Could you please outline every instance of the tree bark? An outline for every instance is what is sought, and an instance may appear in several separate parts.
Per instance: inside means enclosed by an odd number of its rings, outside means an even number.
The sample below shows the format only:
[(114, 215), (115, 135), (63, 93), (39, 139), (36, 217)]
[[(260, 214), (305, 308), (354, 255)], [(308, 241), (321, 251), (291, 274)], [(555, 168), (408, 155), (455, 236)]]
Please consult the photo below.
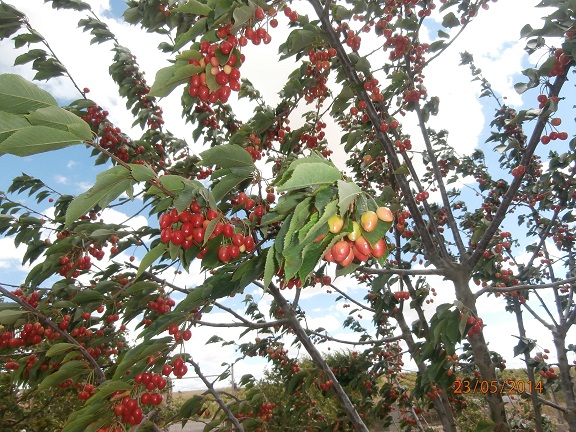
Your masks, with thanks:
[[(533, 406), (536, 432), (543, 432), (542, 418), (541, 405), (538, 399), (538, 394), (533, 385), (532, 386), (532, 391), (530, 394), (531, 401)], [(518, 328), (519, 332), (519, 336), (523, 338), (526, 337), (526, 333), (523, 320), (521, 307), (517, 297), (514, 297), (514, 311), (516, 315)], [(526, 369), (529, 381), (533, 384), (536, 382), (534, 372), (532, 367), (527, 366)], [(530, 358), (530, 353), (525, 351), (524, 356), (527, 365)]]
[[(480, 379), (490, 382), (497, 379), (495, 372), (495, 366), (492, 361), (486, 341), (482, 332), (480, 332), (468, 338), (470, 344), (474, 353), (475, 363), (479, 370), (481, 375)], [(457, 299), (465, 305), (473, 314), (477, 316), (476, 301), (475, 297), (468, 284), (469, 278), (469, 272), (464, 269), (456, 269), (450, 279), (453, 281)], [(494, 432), (506, 432), (510, 431), (502, 395), (498, 392), (493, 393), (487, 392), (484, 397), (489, 407), (491, 415), (491, 419), (494, 423)]]
[(566, 410), (564, 414), (565, 419), (571, 432), (576, 432), (576, 402), (574, 392), (574, 386), (570, 372), (570, 365), (567, 356), (567, 350), (565, 346), (565, 332), (560, 329), (553, 330), (553, 339), (557, 355), (560, 378), (565, 399)]

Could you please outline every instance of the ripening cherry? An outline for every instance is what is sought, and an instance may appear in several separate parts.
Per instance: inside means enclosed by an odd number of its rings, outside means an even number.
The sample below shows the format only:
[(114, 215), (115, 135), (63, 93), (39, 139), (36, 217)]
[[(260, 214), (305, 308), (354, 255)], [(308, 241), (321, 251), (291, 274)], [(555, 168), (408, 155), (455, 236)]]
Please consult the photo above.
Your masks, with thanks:
[(562, 122), (561, 118), (555, 117), (557, 118), (552, 118), (550, 122), (553, 126), (560, 126)]
[(340, 262), (347, 258), (351, 252), (351, 248), (349, 243), (345, 241), (341, 240), (332, 246), (331, 251), (332, 256), (335, 261)]
[(376, 213), (379, 219), (383, 221), (384, 222), (392, 222), (394, 221), (394, 217), (392, 211), (387, 207), (382, 206), (377, 208)]
[(361, 215), (361, 220), (360, 222), (363, 230), (367, 232), (371, 232), (375, 230), (377, 226), (378, 222), (378, 217), (375, 211), (367, 211)]
[(344, 224), (344, 220), (338, 215), (332, 215), (328, 220), (329, 231), (335, 234), (339, 233), (342, 229)]
[(385, 240), (384, 239), (380, 239), (376, 242), (372, 248), (372, 255), (376, 258), (380, 258), (385, 255), (387, 249)]

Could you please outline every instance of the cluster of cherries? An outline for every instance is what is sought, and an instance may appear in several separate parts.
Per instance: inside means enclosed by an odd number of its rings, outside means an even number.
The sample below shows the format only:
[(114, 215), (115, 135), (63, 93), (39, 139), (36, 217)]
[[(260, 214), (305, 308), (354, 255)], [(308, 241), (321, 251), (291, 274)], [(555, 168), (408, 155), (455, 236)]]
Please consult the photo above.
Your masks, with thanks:
[(33, 324), (26, 323), (18, 336), (12, 331), (5, 331), (0, 334), (0, 348), (3, 347), (17, 348), (25, 346), (27, 344), (31, 344), (35, 345), (39, 343), (43, 340), (45, 332), (44, 327), (39, 323), (37, 322)]
[[(334, 244), (324, 255), (324, 260), (331, 262), (336, 262), (345, 268), (353, 262), (366, 262), (370, 257), (379, 258), (385, 255), (387, 248), (384, 238), (381, 238), (373, 245), (364, 237), (363, 232), (369, 233), (375, 230), (380, 220), (388, 223), (394, 221), (394, 216), (388, 207), (380, 207), (375, 211), (366, 211), (361, 216), (360, 221), (352, 221), (352, 231), (343, 238)], [(334, 234), (338, 234), (342, 229), (344, 225), (344, 219), (338, 215), (333, 215), (328, 221), (329, 231)], [(320, 241), (324, 238), (322, 236), (314, 241)]]
[(96, 390), (95, 386), (91, 384), (88, 384), (84, 385), (82, 390), (78, 393), (78, 399), (84, 401), (88, 400), (91, 396), (92, 397)]
[(190, 329), (182, 330), (180, 330), (178, 326), (175, 324), (173, 324), (169, 326), (169, 334), (173, 336), (175, 341), (178, 342), (183, 341), (187, 341), (191, 339), (192, 333)]
[(188, 368), (182, 358), (179, 357), (174, 360), (173, 365), (168, 364), (164, 365), (162, 373), (165, 376), (169, 376), (173, 373), (176, 378), (180, 379), (188, 372)]
[(310, 50), (308, 56), (310, 61), (304, 74), (313, 80), (313, 85), (306, 86), (306, 92), (304, 96), (305, 101), (311, 104), (314, 100), (318, 100), (318, 103), (322, 103), (328, 94), (327, 79), (326, 73), (330, 68), (330, 59), (336, 55), (335, 49), (331, 48), (326, 51), (318, 50)]
[(566, 66), (572, 61), (572, 57), (565, 54), (562, 48), (559, 48), (554, 51), (554, 65), (552, 69), (547, 76), (551, 77), (556, 76), (564, 74)]
[(72, 278), (77, 278), (80, 274), (81, 271), (88, 270), (92, 267), (90, 255), (81, 255), (75, 258), (70, 259), (67, 255), (60, 258), (59, 262), (60, 266), (59, 273), (62, 276), (69, 279)]
[[(111, 151), (117, 158), (127, 163), (130, 159), (128, 144), (129, 144), (128, 138), (122, 133), (120, 128), (114, 126), (108, 119), (109, 112), (104, 110), (100, 106), (97, 105), (87, 108), (87, 113), (81, 118), (87, 122), (98, 135), (100, 137), (99, 141), (99, 145), (104, 148)], [(136, 149), (136, 153), (144, 151), (144, 147)]]
[[(546, 145), (550, 143), (550, 141), (559, 140), (563, 141), (568, 139), (568, 133), (565, 131), (552, 131), (547, 135), (542, 135), (541, 140), (542, 144)], [(562, 122), (561, 118), (555, 117), (550, 120), (550, 124), (555, 127), (560, 126)], [(544, 95), (539, 95), (538, 100), (540, 101), (542, 96), (546, 98)]]
[(397, 300), (408, 300), (410, 297), (410, 293), (407, 291), (398, 291), (394, 293), (394, 298)]
[(40, 297), (40, 293), (36, 291), (33, 292), (28, 296), (27, 297), (21, 289), (17, 289), (13, 291), (10, 293), (20, 298), (32, 307), (35, 308), (37, 307), (39, 303), (38, 301)]
[[(255, 45), (259, 45), (262, 41), (266, 44), (270, 43), (271, 37), (265, 28), (261, 26), (255, 29), (251, 26), (246, 27), (242, 36), (238, 37), (232, 33), (232, 24), (227, 24), (216, 31), (219, 41), (211, 43), (207, 41), (203, 41), (200, 46), (201, 58), (189, 60), (190, 64), (204, 68), (206, 70), (190, 76), (189, 93), (191, 97), (196, 98), (205, 103), (209, 102), (213, 104), (218, 102), (227, 103), (232, 91), (239, 91), (241, 86), (239, 81), (241, 75), (239, 69), (244, 60), (244, 56), (237, 51), (238, 47), (246, 46), (249, 40)], [(261, 21), (267, 16), (261, 7), (255, 9), (253, 20), (257, 22)], [(218, 89), (211, 89), (208, 80), (215, 80)], [(276, 14), (275, 9), (270, 9), (267, 14), (271, 16)]]
[(140, 424), (143, 418), (143, 413), (137, 399), (132, 398), (125, 396), (120, 403), (114, 406), (114, 412), (116, 416), (121, 417), (123, 422), (134, 426)]
[(268, 421), (272, 419), (273, 415), (273, 410), (276, 406), (276, 404), (269, 402), (266, 402), (262, 403), (257, 414), (259, 418), (263, 421)]
[[(243, 252), (251, 252), (254, 248), (254, 238), (250, 235), (245, 235), (241, 232), (236, 232), (235, 226), (230, 223), (217, 222), (211, 234), (205, 239), (206, 229), (212, 220), (222, 217), (215, 209), (204, 209), (194, 200), (188, 209), (180, 213), (175, 209), (162, 215), (159, 220), (161, 231), (161, 242), (170, 243), (188, 249), (194, 246), (201, 248), (197, 257), (202, 259), (207, 251), (207, 246), (202, 246), (208, 241), (222, 234), (231, 243), (221, 245), (218, 251), (218, 257), (220, 261), (226, 263), (236, 258)], [(250, 215), (256, 214), (251, 219), (253, 221), (255, 217), (261, 218), (264, 213), (264, 206), (256, 206), (254, 200), (249, 199), (244, 192), (235, 200), (239, 204), (243, 204), (247, 210), (254, 210)]]
[(478, 317), (469, 316), (467, 319), (467, 325), (472, 326), (468, 331), (467, 335), (469, 336), (467, 337), (472, 337), (473, 335), (478, 334), (482, 332), (483, 322), (482, 318)]

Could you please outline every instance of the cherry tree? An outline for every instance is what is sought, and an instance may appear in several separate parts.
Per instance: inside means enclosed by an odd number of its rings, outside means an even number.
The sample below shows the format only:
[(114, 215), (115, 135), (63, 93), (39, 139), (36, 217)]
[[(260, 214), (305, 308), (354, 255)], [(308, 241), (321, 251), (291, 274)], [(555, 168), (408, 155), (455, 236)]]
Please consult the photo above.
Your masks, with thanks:
[[(26, 16), (15, 7), (0, 1), (0, 38), (20, 51), (15, 63), (34, 69), (36, 82), (65, 76), (78, 91), (78, 100), (58, 102), (47, 90), (15, 73), (0, 74), (0, 153), (23, 157), (75, 145), (86, 147), (86, 161), (112, 167), (102, 170), (89, 190), (76, 196), (62, 194), (39, 178), (20, 175), (0, 197), (0, 231), (26, 250), (23, 261), (32, 268), (20, 285), (0, 287), (0, 363), (13, 382), (39, 393), (53, 387), (76, 393), (83, 404), (69, 415), (64, 431), (163, 430), (172, 423), (194, 419), (207, 422), (207, 430), (265, 431), (274, 429), (283, 417), (299, 430), (368, 430), (367, 424), (389, 424), (397, 408), (403, 428), (426, 430), (423, 412), (434, 410), (445, 431), (457, 431), (456, 413), (466, 409), (466, 394), (482, 395), (487, 418), (477, 426), (505, 432), (513, 427), (515, 413), (506, 411), (502, 396), (512, 391), (529, 396), (533, 409), (532, 428), (543, 431), (542, 404), (562, 412), (568, 429), (576, 432), (576, 404), (566, 337), (574, 322), (574, 141), (564, 127), (570, 112), (567, 81), (574, 64), (576, 7), (573, 1), (546, 0), (542, 28), (523, 27), (521, 36), (534, 63), (523, 72), (527, 81), (514, 86), (531, 101), (529, 110), (515, 111), (496, 93), (468, 51), (461, 54), (461, 65), (470, 69), (472, 82), (495, 112), (487, 143), (465, 155), (450, 146), (446, 129), (432, 129), (430, 120), (442, 109), (439, 98), (427, 91), (426, 68), (445, 54), (479, 14), (490, 14), (491, 0), (387, 0), (379, 2), (196, 0), (128, 0), (124, 21), (165, 37), (159, 49), (173, 57), (148, 83), (135, 57), (84, 0), (51, 0), (52, 8), (78, 11), (79, 27), (115, 53), (109, 71), (142, 133), (138, 139), (115, 126), (106, 107), (93, 100)], [(234, 396), (218, 390), (188, 348), (196, 327), (214, 327), (213, 343), (231, 343), (218, 336), (218, 328), (238, 328), (252, 339), (238, 339), (239, 361), (255, 356), (265, 357), (285, 387), (282, 406), (271, 402), (266, 391), (251, 374), (241, 377), (242, 392)], [(503, 298), (517, 323), (518, 345), (512, 350), (526, 361), (526, 379), (504, 380), (505, 358), (488, 348), (477, 301), (488, 295)], [(278, 89), (279, 103), (269, 106), (255, 83), (241, 75), (257, 46), (283, 33), (278, 56), (293, 71)], [(321, 285), (336, 295), (334, 302), (354, 309), (341, 325), (357, 336), (347, 342), (308, 325), (300, 294)], [(190, 371), (201, 377), (210, 395), (190, 398), (173, 417), (162, 413), (168, 379), (180, 379)], [(182, 117), (189, 123), (196, 145), (172, 134), (164, 122), (161, 98), (181, 93)], [(551, 333), (555, 364), (525, 330), (525, 316), (531, 316)], [(112, 207), (148, 216), (148, 225), (137, 228), (107, 222), (101, 212)], [(206, 278), (192, 288), (169, 281), (174, 271), (194, 271), (200, 265)], [(419, 377), (411, 390), (398, 379), (409, 356), (416, 364)], [(440, 279), (454, 291), (451, 301), (430, 309)], [(351, 346), (351, 351), (327, 358), (319, 348), (324, 341)], [(330, 159), (337, 145), (348, 155), (345, 171)], [(236, 107), (237, 100), (248, 99), (254, 108), (245, 121)], [(327, 417), (317, 399), (331, 400), (338, 414)], [(141, 261), (114, 259), (127, 249), (139, 251)], [(242, 296), (245, 309), (241, 314), (228, 303), (231, 296)], [(229, 321), (216, 322), (205, 318), (215, 311), (229, 315)], [(347, 291), (338, 284), (351, 278), (361, 290)], [(563, 403), (548, 401), (544, 393), (559, 390)], [(34, 205), (16, 196), (25, 193), (36, 199)], [(55, 211), (49, 214), (41, 207), (47, 199)], [(134, 197), (142, 198), (142, 208), (131, 207)], [(300, 349), (312, 360), (304, 368)], [(372, 316), (370, 329), (358, 316)], [(426, 36), (430, 27), (438, 33), (432, 41)], [(227, 379), (231, 365), (225, 366), (220, 379)], [(129, 326), (137, 326), (138, 335), (128, 335)], [(246, 292), (257, 286), (259, 298)], [(128, 336), (138, 338), (129, 348)]]

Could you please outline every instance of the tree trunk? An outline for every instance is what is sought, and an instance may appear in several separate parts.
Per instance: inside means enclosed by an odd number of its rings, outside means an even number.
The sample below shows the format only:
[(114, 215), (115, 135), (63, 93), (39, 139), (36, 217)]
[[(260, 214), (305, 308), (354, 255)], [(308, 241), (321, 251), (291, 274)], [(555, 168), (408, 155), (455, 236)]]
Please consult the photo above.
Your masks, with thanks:
[[(433, 399), (433, 405), (443, 426), (443, 430), (447, 432), (456, 432), (457, 430), (456, 423), (453, 416), (452, 408), (448, 400), (446, 393), (446, 389), (442, 389), (442, 393), (440, 397)], [(403, 338), (407, 344), (409, 351), (413, 358), (415, 357), (415, 352), (416, 346), (408, 325), (405, 320), (403, 315), (400, 312), (394, 315), (401, 329)], [(424, 363), (418, 362), (417, 365), (419, 372), (422, 375), (426, 374), (427, 367)]]
[(570, 371), (570, 365), (567, 356), (567, 350), (565, 346), (565, 332), (559, 329), (553, 330), (553, 338), (558, 360), (558, 365), (560, 372), (560, 376), (563, 394), (565, 398), (566, 410), (564, 417), (571, 432), (576, 432), (576, 402), (574, 392), (574, 387)]
[[(534, 413), (536, 432), (543, 432), (541, 405), (538, 399), (538, 392), (532, 387), (532, 391), (530, 395)], [(524, 326), (521, 307), (517, 297), (514, 297), (514, 311), (516, 315), (518, 328), (520, 337), (526, 337), (526, 332)], [(533, 384), (536, 383), (533, 368), (527, 366), (527, 373), (529, 381)], [(530, 353), (525, 351), (524, 356), (527, 365), (530, 359)]]
[[(491, 359), (490, 353), (485, 339), (483, 333), (481, 332), (468, 338), (474, 354), (475, 359), (475, 363), (479, 370), (481, 375), (480, 379), (490, 382), (497, 379), (495, 372), (495, 366)], [(510, 431), (503, 401), (500, 392), (493, 393), (487, 392), (484, 397), (490, 409), (491, 419), (494, 423), (494, 432), (506, 432)], [(469, 279), (468, 272), (455, 269), (452, 280), (454, 284), (457, 299), (465, 305), (477, 317), (476, 300), (468, 284)]]

